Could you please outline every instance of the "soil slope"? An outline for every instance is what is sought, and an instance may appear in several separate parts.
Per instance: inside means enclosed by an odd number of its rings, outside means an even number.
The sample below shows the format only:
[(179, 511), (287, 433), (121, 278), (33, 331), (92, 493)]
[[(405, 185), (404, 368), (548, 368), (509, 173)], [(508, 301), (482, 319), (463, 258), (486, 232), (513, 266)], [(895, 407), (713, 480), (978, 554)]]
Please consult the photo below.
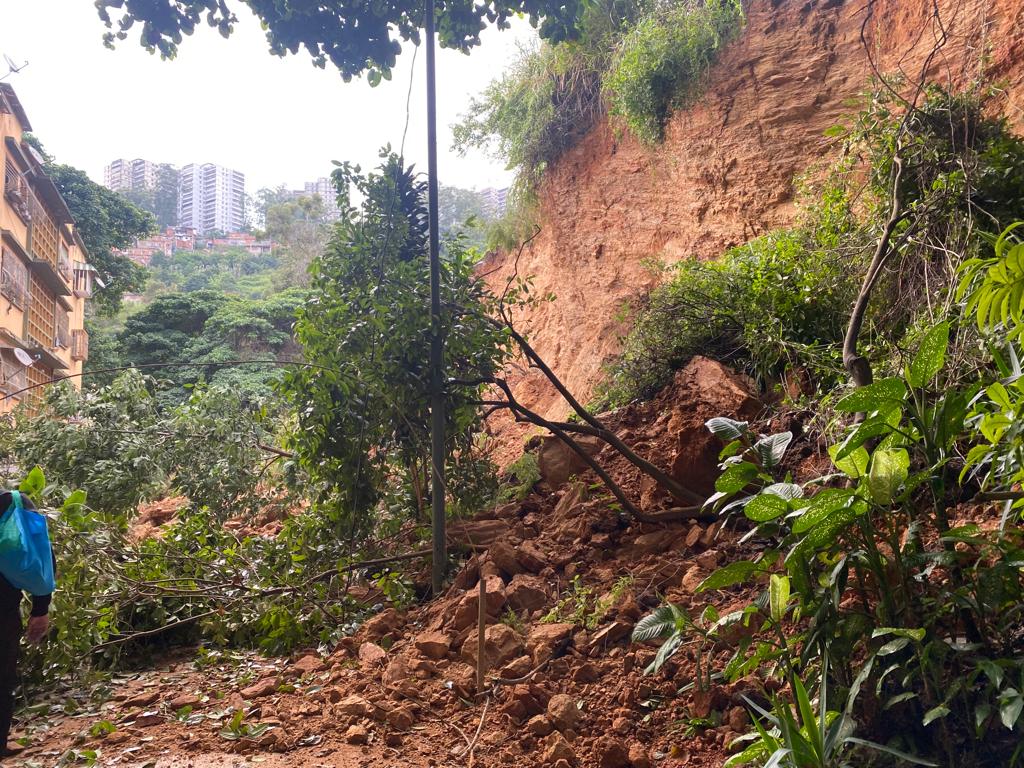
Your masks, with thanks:
[[(1024, 102), (1024, 4), (1019, 0), (937, 0), (941, 16), (934, 19), (927, 1), (751, 0), (745, 34), (726, 50), (710, 74), (708, 89), (693, 108), (673, 116), (663, 145), (649, 149), (603, 122), (552, 168), (541, 191), (541, 234), (521, 253), (495, 253), (481, 268), (498, 291), (513, 274), (533, 276), (539, 294), (554, 293), (558, 298), (522, 318), (536, 348), (574, 393), (585, 402), (601, 377), (602, 366), (614, 356), (626, 326), (621, 309), (651, 288), (657, 277), (645, 264), (652, 259), (668, 263), (687, 258), (714, 259), (726, 249), (794, 221), (796, 177), (826, 160), (838, 148), (823, 133), (858, 109), (856, 98), (867, 90), (874, 68), (887, 73), (902, 72), (915, 83), (936, 40), (945, 33), (946, 43), (927, 69), (930, 81), (959, 84), (977, 75), (983, 54), (988, 53), (990, 70), (1006, 87), (1003, 107), (1014, 123), (1021, 125)], [(518, 399), (548, 416), (564, 416), (566, 407), (540, 377), (526, 371), (516, 378)]]

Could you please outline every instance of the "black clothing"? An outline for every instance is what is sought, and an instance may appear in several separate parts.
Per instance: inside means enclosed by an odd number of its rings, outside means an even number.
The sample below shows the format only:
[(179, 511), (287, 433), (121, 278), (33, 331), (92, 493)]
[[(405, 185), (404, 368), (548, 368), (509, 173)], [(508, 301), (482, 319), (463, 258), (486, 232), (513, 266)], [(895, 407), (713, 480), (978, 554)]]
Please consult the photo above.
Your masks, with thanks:
[[(20, 641), (23, 629), (20, 607), (25, 594), (16, 588), (0, 574), (0, 759), (6, 749), (13, 718), (15, 691), (17, 687), (17, 665), (20, 653)], [(52, 595), (32, 596), (31, 616), (45, 616), (48, 612)], [(9, 509), (12, 503), (11, 492), (2, 492), (0, 496), (0, 514)], [(28, 497), (23, 497), (23, 503), (27, 509), (36, 509)]]
[(17, 682), (17, 664), (20, 652), (20, 640), (22, 632), (22, 621), (20, 612), (16, 606), (13, 610), (0, 611), (0, 750), (6, 749), (8, 739), (12, 723)]

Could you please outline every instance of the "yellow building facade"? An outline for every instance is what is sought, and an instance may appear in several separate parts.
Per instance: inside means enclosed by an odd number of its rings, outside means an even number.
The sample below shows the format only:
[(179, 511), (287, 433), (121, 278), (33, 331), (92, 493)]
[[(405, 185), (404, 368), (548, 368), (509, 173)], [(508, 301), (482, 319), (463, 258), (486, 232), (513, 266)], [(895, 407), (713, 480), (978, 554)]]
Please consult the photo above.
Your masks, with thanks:
[(88, 264), (85, 249), (67, 205), (51, 179), (44, 172), (41, 157), (24, 141), (23, 134), (32, 128), (12, 87), (0, 82), (0, 133), (4, 166), (0, 199), (0, 390), (0, 413), (10, 412), (20, 404), (37, 402), (44, 392), (42, 387), (20, 392), (27, 387), (70, 375), (76, 386), (80, 386), (80, 374), (88, 353), (88, 336), (84, 328), (85, 303), (92, 295), (95, 270)]

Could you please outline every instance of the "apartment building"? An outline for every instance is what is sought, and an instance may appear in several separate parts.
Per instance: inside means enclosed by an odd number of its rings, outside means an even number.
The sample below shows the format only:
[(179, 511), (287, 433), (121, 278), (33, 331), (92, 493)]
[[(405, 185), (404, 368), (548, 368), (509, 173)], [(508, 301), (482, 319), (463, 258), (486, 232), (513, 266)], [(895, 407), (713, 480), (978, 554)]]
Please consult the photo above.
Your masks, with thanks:
[[(74, 220), (56, 186), (43, 170), (41, 157), (23, 140), (23, 133), (32, 130), (28, 118), (11, 85), (0, 83), (0, 136), (4, 161), (3, 185), (0, 189), (0, 399), (0, 413), (9, 412), (21, 403), (36, 404), (42, 396), (42, 388), (21, 392), (25, 387), (42, 384), (60, 376), (80, 374), (88, 353), (88, 336), (84, 328), (85, 303), (93, 293), (95, 270), (88, 264), (84, 245), (75, 228)], [(80, 387), (80, 377), (70, 379)]]
[(491, 218), (497, 218), (503, 215), (507, 206), (508, 188), (486, 188), (480, 191), (480, 195), (484, 210), (485, 215)]
[(136, 159), (116, 159), (104, 167), (104, 186), (115, 191), (123, 191), (155, 188), (161, 168), (161, 164), (138, 158)]
[(327, 177), (321, 177), (314, 181), (305, 183), (304, 188), (305, 195), (311, 196), (315, 194), (319, 195), (324, 205), (325, 216), (328, 220), (333, 221), (337, 220), (340, 216), (340, 210), (337, 203), (337, 192), (331, 179)]
[(241, 230), (245, 225), (245, 176), (240, 172), (210, 163), (186, 165), (179, 173), (178, 226), (194, 229), (198, 234), (206, 234), (213, 231), (232, 232)]

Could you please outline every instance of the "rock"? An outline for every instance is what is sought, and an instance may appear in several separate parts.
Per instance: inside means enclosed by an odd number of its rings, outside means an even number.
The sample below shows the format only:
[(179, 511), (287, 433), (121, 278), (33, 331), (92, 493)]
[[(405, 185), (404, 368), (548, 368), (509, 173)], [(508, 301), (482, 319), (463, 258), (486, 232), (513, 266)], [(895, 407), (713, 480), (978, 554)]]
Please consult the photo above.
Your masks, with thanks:
[(597, 760), (598, 768), (628, 768), (630, 764), (629, 752), (624, 742), (618, 738), (606, 735), (598, 739), (594, 747)]
[(500, 673), (502, 678), (507, 679), (517, 679), (525, 676), (535, 667), (531, 657), (527, 655), (522, 655), (507, 664), (502, 668)]
[(597, 668), (593, 663), (586, 662), (575, 669), (572, 674), (572, 678), (575, 682), (582, 683), (593, 683), (599, 679), (599, 672)]
[(689, 595), (695, 594), (698, 588), (705, 578), (704, 571), (700, 566), (695, 564), (687, 570), (683, 577), (681, 585)]
[(526, 611), (530, 613), (545, 606), (548, 601), (548, 595), (543, 581), (535, 576), (521, 573), (513, 577), (505, 592), (508, 605), (515, 611)]
[(381, 679), (382, 683), (385, 687), (390, 687), (397, 686), (410, 679), (412, 675), (407, 658), (401, 654), (392, 658), (385, 669)]
[(276, 692), (279, 686), (278, 677), (266, 677), (240, 691), (242, 698), (249, 700), (258, 698), (270, 695)]
[(383, 648), (376, 644), (371, 642), (365, 642), (360, 645), (358, 652), (358, 660), (365, 666), (372, 666), (380, 664), (385, 660), (387, 655)]
[(445, 658), (449, 652), (451, 640), (446, 634), (436, 631), (431, 631), (422, 633), (416, 637), (415, 644), (416, 649), (422, 654), (429, 659), (438, 660)]
[(362, 696), (352, 694), (343, 699), (335, 706), (335, 710), (338, 714), (377, 720), (383, 716), (383, 712), (378, 706)]
[(160, 691), (155, 689), (154, 690), (143, 692), (135, 695), (124, 702), (125, 708), (144, 708), (153, 705), (160, 697)]
[(519, 563), (526, 572), (534, 574), (540, 574), (548, 564), (546, 556), (533, 542), (523, 542), (517, 549), (516, 556)]
[(631, 722), (628, 718), (620, 716), (615, 718), (612, 723), (612, 731), (620, 735), (624, 735), (629, 732), (631, 726)]
[(162, 724), (166, 722), (165, 717), (155, 710), (138, 713), (133, 719), (136, 727), (150, 727)]
[(168, 706), (172, 711), (177, 712), (187, 707), (194, 708), (200, 705), (201, 701), (200, 697), (194, 694), (182, 694), (169, 701)]
[(516, 548), (505, 540), (500, 540), (493, 543), (488, 550), (488, 554), (493, 562), (497, 567), (507, 578), (511, 578), (522, 572), (523, 569), (517, 558)]
[[(462, 598), (455, 610), (453, 620), (453, 627), (457, 632), (476, 625), (478, 620), (479, 602), (478, 585), (474, 585)], [(485, 592), (485, 615), (491, 619), (496, 618), (505, 604), (506, 598), (503, 582), (500, 577), (493, 576), (484, 578)]]
[(543, 714), (545, 710), (544, 702), (537, 694), (534, 688), (528, 685), (521, 684), (513, 687), (511, 692), (510, 701), (517, 703), (524, 714), (525, 718), (532, 717)]
[(301, 676), (305, 676), (317, 673), (323, 671), (327, 668), (326, 662), (316, 654), (308, 654), (291, 665), (291, 669), (296, 672)]
[[(524, 649), (522, 638), (512, 628), (505, 624), (501, 623), (486, 627), (484, 635), (484, 661), (487, 669), (498, 667), (521, 655)], [(478, 639), (475, 632), (471, 632), (463, 645), (461, 655), (467, 662), (474, 666), (477, 662), (477, 653)]]
[[(566, 483), (571, 477), (582, 475), (588, 468), (587, 464), (570, 448), (558, 438), (554, 436), (544, 436), (537, 454), (538, 468), (542, 480), (552, 489), (557, 489)], [(585, 435), (574, 435), (573, 439), (590, 455), (596, 455), (604, 445), (603, 441), (596, 437)]]
[(731, 730), (737, 733), (743, 733), (749, 723), (749, 715), (746, 709), (741, 706), (735, 706), (728, 711), (726, 720)]
[(674, 531), (667, 530), (663, 531), (658, 531), (638, 536), (633, 545), (631, 554), (635, 557), (657, 554), (665, 551), (671, 546), (678, 534)]
[(389, 636), (393, 636), (400, 628), (402, 624), (402, 620), (397, 611), (391, 607), (373, 616), (365, 621), (362, 626), (362, 630), (366, 637), (373, 640), (378, 640)]
[(529, 719), (526, 725), (528, 732), (538, 737), (544, 737), (550, 734), (553, 730), (553, 726), (549, 719), (543, 715), (537, 715)]
[(632, 768), (651, 768), (651, 761), (646, 748), (640, 744), (635, 743), (630, 745), (628, 753), (628, 758)]
[(535, 665), (537, 665), (561, 652), (568, 643), (574, 630), (574, 625), (567, 623), (537, 624), (530, 629), (526, 645), (528, 651)]
[(400, 748), (403, 744), (404, 740), (401, 734), (392, 732), (390, 732), (385, 735), (384, 740), (386, 746), (393, 748)]
[(415, 717), (411, 707), (403, 706), (392, 710), (387, 713), (386, 718), (387, 723), (392, 727), (401, 731), (406, 731), (412, 728), (415, 723)]
[(476, 520), (454, 521), (449, 523), (447, 531), (449, 539), (458, 544), (463, 544), (478, 550), (489, 547), (496, 541), (509, 535), (511, 528), (506, 521), (494, 519), (480, 519)]
[(573, 698), (565, 694), (557, 694), (552, 696), (547, 706), (547, 717), (559, 731), (575, 730), (581, 719), (581, 714)]
[(589, 647), (593, 649), (599, 649), (614, 644), (631, 633), (633, 628), (633, 623), (628, 621), (620, 620), (616, 620), (598, 630), (592, 637), (589, 643)]
[(703, 527), (699, 524), (695, 523), (688, 531), (685, 540), (685, 545), (687, 549), (691, 549), (697, 545), (704, 531)]
[(570, 765), (576, 765), (576, 756), (574, 751), (569, 743), (561, 733), (554, 732), (547, 737), (545, 743), (545, 747), (542, 758), (544, 764), (554, 766), (558, 761), (563, 760)]
[(707, 571), (712, 571), (717, 567), (719, 560), (719, 552), (716, 550), (709, 550), (697, 556), (696, 560), (697, 564)]
[(367, 729), (363, 726), (359, 724), (354, 724), (347, 729), (344, 735), (345, 741), (350, 744), (357, 745), (364, 745), (368, 743), (369, 737)]

